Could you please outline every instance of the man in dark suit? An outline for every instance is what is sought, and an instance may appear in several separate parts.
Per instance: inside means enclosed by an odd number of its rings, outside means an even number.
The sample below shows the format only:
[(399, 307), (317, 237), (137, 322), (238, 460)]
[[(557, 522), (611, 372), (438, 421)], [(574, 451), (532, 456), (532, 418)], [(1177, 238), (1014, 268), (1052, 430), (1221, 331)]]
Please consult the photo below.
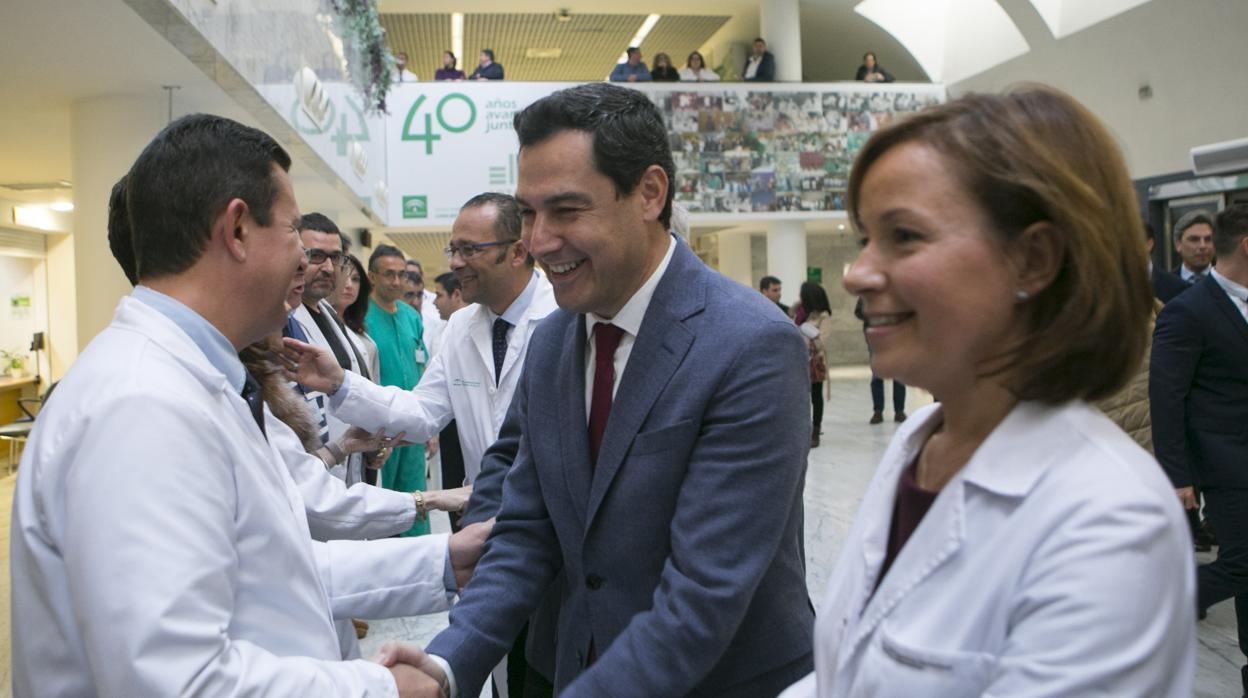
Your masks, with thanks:
[[(1201, 611), (1222, 600), (1235, 597), (1241, 651), (1248, 655), (1248, 204), (1236, 204), (1218, 215), (1212, 239), (1220, 262), (1213, 272), (1167, 304), (1157, 318), (1150, 367), (1150, 401), (1155, 454), (1171, 479), (1185, 508), (1195, 508), (1194, 485), (1204, 494), (1206, 514), (1216, 529), (1220, 545), (1217, 560), (1198, 569), (1198, 606)], [(1248, 666), (1244, 666), (1242, 679), (1248, 694)]]
[(425, 665), (449, 669), (458, 695), (473, 697), (552, 581), (562, 580), (554, 689), (562, 696), (772, 696), (811, 670), (813, 612), (805, 588), (802, 492), (809, 444), (798, 427), (809, 419), (806, 348), (797, 327), (776, 313), (769, 300), (711, 271), (669, 231), (674, 169), (661, 114), (643, 93), (606, 83), (591, 83), (558, 92), (529, 106), (515, 118), (520, 145), (518, 197), (524, 213), (524, 239), (548, 274), (559, 306), (534, 334), (513, 408), (522, 427), (516, 459), (505, 479), (501, 507), (487, 553), (450, 618), (450, 626), (429, 645)]
[(773, 54), (766, 50), (766, 42), (761, 37), (755, 39), (753, 43), (753, 53), (748, 57), (742, 73), (743, 79), (750, 82), (773, 82), (775, 78), (775, 63)]
[(1155, 297), (1163, 303), (1167, 303), (1174, 297), (1186, 290), (1190, 285), (1175, 274), (1167, 271), (1152, 263), (1152, 254), (1156, 239), (1155, 229), (1145, 221), (1144, 225), (1146, 237), (1146, 243), (1150, 258), (1150, 275)]
[(777, 305), (786, 316), (790, 315), (790, 308), (780, 302), (782, 290), (782, 282), (776, 276), (763, 276), (759, 283), (760, 292), (766, 297)]
[(1183, 215), (1173, 226), (1173, 236), (1175, 249), (1182, 262), (1172, 271), (1186, 284), (1191, 285), (1207, 276), (1214, 262), (1215, 248), (1213, 241), (1214, 221), (1208, 211), (1196, 210)]

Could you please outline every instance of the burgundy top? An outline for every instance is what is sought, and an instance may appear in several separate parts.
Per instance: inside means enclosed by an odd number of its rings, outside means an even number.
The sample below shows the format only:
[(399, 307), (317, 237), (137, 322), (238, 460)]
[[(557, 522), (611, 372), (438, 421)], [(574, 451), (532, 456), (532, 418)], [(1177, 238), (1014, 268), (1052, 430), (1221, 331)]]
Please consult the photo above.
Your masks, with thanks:
[(926, 491), (919, 486), (916, 479), (917, 459), (904, 469), (899, 480), (886, 551), (886, 555), (876, 582), (876, 589), (887, 573), (897, 556), (926, 514), (939, 493)]

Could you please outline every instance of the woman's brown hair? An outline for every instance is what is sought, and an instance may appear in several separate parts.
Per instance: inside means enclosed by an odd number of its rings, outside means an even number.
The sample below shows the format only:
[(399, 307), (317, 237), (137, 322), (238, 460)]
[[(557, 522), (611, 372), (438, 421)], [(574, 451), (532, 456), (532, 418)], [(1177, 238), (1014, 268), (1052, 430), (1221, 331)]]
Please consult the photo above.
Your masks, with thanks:
[(1005, 376), (1007, 385), (1019, 398), (1055, 403), (1077, 398), (1096, 400), (1115, 393), (1139, 369), (1148, 340), (1147, 329), (1153, 302), (1137, 200), (1119, 147), (1098, 119), (1070, 96), (1045, 86), (1025, 85), (1000, 95), (971, 95), (928, 109), (875, 133), (857, 156), (848, 184), (848, 212), (856, 226), (865, 175), (884, 153), (901, 144), (921, 143), (940, 152), (987, 215), (1005, 246), (1034, 223), (1049, 222), (1061, 238), (1063, 257), (1054, 282), (1023, 304), (1028, 334), (994, 361), (987, 373)]

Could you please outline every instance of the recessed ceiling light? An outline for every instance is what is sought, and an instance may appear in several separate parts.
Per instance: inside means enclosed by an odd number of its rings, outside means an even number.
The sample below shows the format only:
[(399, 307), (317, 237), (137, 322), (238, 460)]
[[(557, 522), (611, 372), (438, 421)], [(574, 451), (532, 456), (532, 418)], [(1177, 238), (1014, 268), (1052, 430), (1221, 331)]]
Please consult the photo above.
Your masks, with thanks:
[(562, 52), (562, 48), (528, 48), (525, 52), (525, 57), (529, 59), (556, 59), (561, 57)]
[(69, 212), (74, 210), (74, 204), (71, 202), (64, 201), (62, 202), (57, 202), (50, 204), (49, 208), (54, 211), (61, 212)]
[(838, 224), (837, 227), (838, 230), (845, 230), (846, 227), (845, 224)]

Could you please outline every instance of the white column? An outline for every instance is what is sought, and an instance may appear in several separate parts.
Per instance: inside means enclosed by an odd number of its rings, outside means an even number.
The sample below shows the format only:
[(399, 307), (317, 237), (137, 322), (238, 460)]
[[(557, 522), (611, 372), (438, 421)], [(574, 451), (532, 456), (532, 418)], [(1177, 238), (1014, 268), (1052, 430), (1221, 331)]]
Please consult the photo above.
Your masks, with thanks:
[(723, 275), (748, 287), (756, 288), (757, 280), (752, 278), (751, 261), (751, 242), (749, 233), (719, 233), (718, 238), (718, 250), (719, 270)]
[(802, 82), (802, 62), (799, 0), (763, 0), (760, 6), (760, 35), (767, 43), (768, 50), (773, 54), (776, 64), (775, 80), (781, 82)]
[(129, 169), (143, 148), (167, 122), (166, 108), (159, 96), (154, 95), (149, 99), (118, 96), (105, 96), (75, 102), (71, 112), (71, 168), (75, 209), (73, 216), (74, 295), (78, 347), (84, 347), (109, 323), (119, 299), (130, 292), (130, 286), (110, 251), (107, 238), (108, 202), (112, 187)]
[(769, 224), (767, 235), (767, 273), (780, 279), (782, 286), (782, 295), (781, 302), (787, 305), (794, 305), (798, 300), (800, 287), (807, 277), (807, 248), (805, 227), (803, 221), (778, 221)]

